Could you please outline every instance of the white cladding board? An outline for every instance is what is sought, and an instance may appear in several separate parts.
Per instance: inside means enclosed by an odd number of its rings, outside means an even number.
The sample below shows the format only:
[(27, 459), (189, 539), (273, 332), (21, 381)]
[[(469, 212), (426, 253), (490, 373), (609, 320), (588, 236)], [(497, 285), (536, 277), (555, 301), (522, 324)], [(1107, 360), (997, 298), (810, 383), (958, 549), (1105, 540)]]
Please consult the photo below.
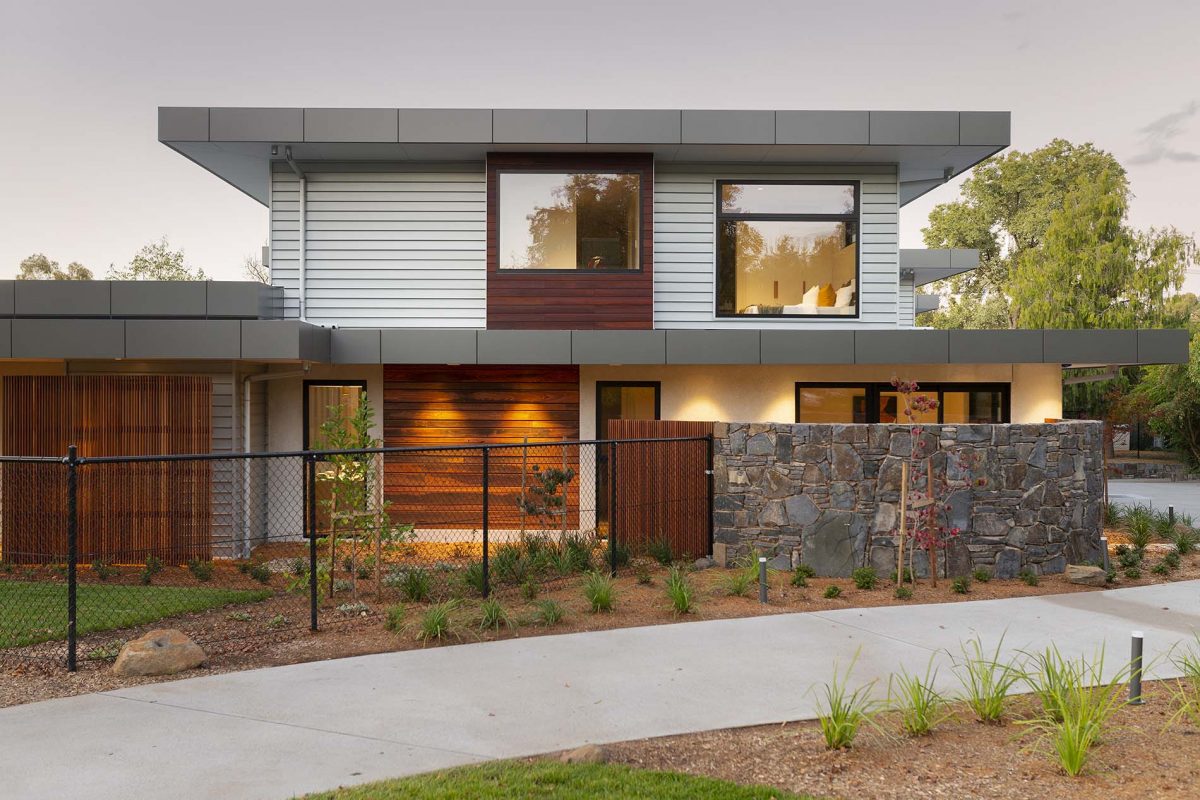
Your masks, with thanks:
[[(772, 329), (834, 328), (894, 328), (898, 325), (899, 263), (898, 234), (898, 178), (894, 165), (844, 167), (818, 166), (684, 164), (656, 163), (654, 213), (654, 328), (749, 328)], [(768, 320), (761, 317), (746, 320), (715, 317), (715, 185), (717, 180), (756, 179), (805, 179), (847, 179), (861, 182), (860, 225), (861, 315), (859, 319)]]
[(899, 314), (899, 327), (913, 327), (915, 323), (915, 297), (914, 278), (901, 276), (899, 282), (899, 300), (898, 304)]
[[(307, 319), (314, 324), (348, 327), (484, 328), (486, 323), (486, 185), (484, 164), (374, 164), (332, 163), (304, 166), (307, 185)], [(285, 317), (298, 317), (299, 251), (299, 180), (286, 164), (274, 163), (271, 190), (271, 282), (285, 288)]]

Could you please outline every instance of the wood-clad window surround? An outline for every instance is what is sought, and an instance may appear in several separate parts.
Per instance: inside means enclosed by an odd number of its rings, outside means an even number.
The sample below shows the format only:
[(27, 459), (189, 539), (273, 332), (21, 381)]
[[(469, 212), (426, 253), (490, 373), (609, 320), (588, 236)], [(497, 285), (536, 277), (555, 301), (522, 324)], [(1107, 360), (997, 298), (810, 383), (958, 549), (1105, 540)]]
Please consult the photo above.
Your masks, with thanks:
[[(491, 153), (487, 162), (487, 327), (493, 329), (647, 329), (653, 328), (653, 154), (629, 153)], [(518, 174), (593, 174), (611, 176), (637, 176), (637, 208), (635, 241), (629, 242), (576, 241), (573, 265), (559, 258), (547, 268), (515, 268), (501, 263), (501, 175)], [(579, 248), (590, 254), (589, 265), (599, 255), (603, 268), (579, 267)], [(619, 265), (606, 263), (604, 254), (609, 252), (608, 261), (621, 260)]]

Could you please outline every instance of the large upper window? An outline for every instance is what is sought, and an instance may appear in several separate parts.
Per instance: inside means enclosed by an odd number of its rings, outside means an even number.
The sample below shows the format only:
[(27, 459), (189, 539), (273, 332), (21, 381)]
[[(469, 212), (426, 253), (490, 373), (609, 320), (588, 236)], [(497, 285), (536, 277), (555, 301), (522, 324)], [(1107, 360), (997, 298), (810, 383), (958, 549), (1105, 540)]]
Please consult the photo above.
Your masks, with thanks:
[(540, 270), (636, 270), (640, 268), (640, 174), (623, 172), (527, 172), (505, 171), (498, 174), (498, 245), (500, 269)]
[(798, 317), (813, 316), (857, 316), (858, 308), (858, 184), (851, 182), (744, 182), (718, 182), (717, 311), (719, 316), (765, 315)]

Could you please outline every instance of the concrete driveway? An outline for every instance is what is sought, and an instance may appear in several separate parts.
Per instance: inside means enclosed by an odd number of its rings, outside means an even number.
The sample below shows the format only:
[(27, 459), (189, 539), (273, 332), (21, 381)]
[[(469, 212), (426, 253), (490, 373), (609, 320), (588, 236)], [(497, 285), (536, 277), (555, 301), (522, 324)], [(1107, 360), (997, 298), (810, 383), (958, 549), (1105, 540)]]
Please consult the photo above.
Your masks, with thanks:
[(1158, 480), (1109, 479), (1109, 497), (1111, 502), (1126, 505), (1148, 505), (1157, 510), (1164, 510), (1173, 505), (1178, 513), (1188, 513), (1200, 524), (1200, 481), (1185, 481), (1175, 482)]
[[(281, 799), (300, 793), (490, 759), (535, 754), (579, 745), (814, 717), (813, 689), (858, 655), (854, 681), (882, 680), (901, 667), (918, 671), (975, 634), (991, 645), (1002, 637), (1009, 653), (1056, 644), (1064, 653), (1091, 655), (1105, 646), (1111, 670), (1127, 658), (1131, 629), (1145, 631), (1148, 658), (1161, 657), (1174, 643), (1191, 640), (1200, 623), (1200, 582), (1035, 598), (791, 614), (530, 638), (361, 657), (212, 676), (0, 709), (0, 772), (4, 797), (55, 798), (85, 794), (91, 800), (139, 797)], [(1160, 658), (1154, 674), (1172, 675), (1169, 662)], [(948, 668), (939, 676), (946, 689), (956, 684)]]

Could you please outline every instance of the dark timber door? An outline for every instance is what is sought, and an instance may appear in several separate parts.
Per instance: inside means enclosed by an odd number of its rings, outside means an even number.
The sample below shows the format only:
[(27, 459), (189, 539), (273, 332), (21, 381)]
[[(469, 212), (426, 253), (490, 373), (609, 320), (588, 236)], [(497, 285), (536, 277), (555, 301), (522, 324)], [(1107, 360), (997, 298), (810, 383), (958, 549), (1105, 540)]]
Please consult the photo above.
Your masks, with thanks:
[[(639, 382), (599, 381), (596, 385), (596, 437), (600, 439), (609, 437), (609, 422), (613, 420), (640, 420), (657, 421), (660, 416), (660, 383), (647, 381)], [(601, 533), (607, 535), (611, 496), (609, 473), (609, 456), (610, 448), (602, 446), (596, 452), (597, 511), (598, 527)]]
[[(643, 552), (651, 540), (666, 539), (676, 557), (697, 557), (710, 554), (708, 507), (708, 460), (707, 441), (697, 440), (676, 442), (618, 443), (615, 469), (616, 503), (615, 523), (617, 541), (629, 545), (634, 552)], [(627, 420), (608, 421), (608, 437), (614, 439), (706, 437), (712, 433), (713, 422)]]

